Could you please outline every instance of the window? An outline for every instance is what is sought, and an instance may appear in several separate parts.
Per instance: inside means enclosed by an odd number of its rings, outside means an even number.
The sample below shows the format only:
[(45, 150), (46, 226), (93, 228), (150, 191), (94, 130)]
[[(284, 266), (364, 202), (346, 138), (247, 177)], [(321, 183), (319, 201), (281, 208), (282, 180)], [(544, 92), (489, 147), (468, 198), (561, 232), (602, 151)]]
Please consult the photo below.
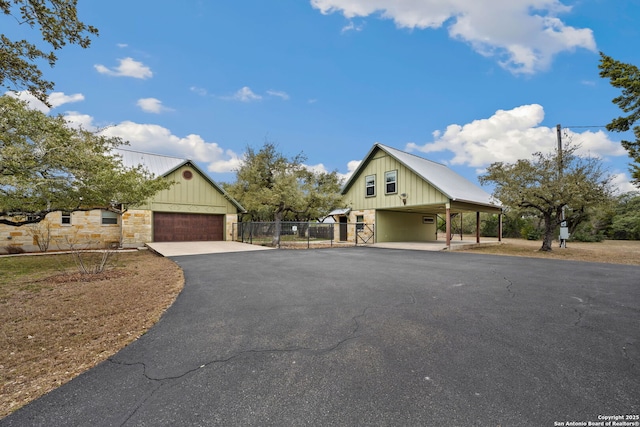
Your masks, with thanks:
[(364, 230), (364, 216), (362, 215), (357, 215), (356, 218), (356, 229), (357, 231), (361, 231)]
[(102, 225), (117, 225), (118, 223), (118, 214), (114, 212), (108, 211), (104, 211), (103, 209), (102, 214)]
[(385, 172), (385, 194), (393, 194), (397, 193), (397, 170), (393, 170), (395, 171), (391, 171)]
[(365, 179), (366, 197), (370, 197), (375, 196), (375, 175), (370, 175), (365, 177)]
[(71, 225), (71, 212), (67, 212), (63, 211), (61, 214), (61, 224), (64, 225)]

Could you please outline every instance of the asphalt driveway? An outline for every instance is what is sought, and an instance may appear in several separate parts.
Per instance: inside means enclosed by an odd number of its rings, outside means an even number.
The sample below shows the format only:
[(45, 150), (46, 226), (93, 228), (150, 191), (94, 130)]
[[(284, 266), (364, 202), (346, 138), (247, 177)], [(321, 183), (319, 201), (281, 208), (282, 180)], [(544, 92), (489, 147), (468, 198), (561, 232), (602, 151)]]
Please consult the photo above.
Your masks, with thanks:
[(102, 364), (1, 421), (0, 426), (173, 426), (177, 425), (306, 426), (380, 425), (401, 426), (554, 426), (569, 422), (600, 422), (603, 416), (640, 414), (640, 267), (492, 256), (461, 253), (409, 251), (354, 247), (337, 249), (251, 252), (174, 257), (185, 272), (186, 288), (158, 324), (137, 341)]

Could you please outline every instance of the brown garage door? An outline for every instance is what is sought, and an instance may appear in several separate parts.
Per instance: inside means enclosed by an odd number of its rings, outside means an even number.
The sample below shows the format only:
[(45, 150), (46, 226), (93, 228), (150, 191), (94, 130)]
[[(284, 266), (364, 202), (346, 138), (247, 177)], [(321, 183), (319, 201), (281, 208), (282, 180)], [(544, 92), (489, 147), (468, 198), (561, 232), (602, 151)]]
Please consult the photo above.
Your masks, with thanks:
[(223, 240), (223, 233), (224, 215), (189, 214), (154, 212), (154, 242), (184, 241), (218, 241)]

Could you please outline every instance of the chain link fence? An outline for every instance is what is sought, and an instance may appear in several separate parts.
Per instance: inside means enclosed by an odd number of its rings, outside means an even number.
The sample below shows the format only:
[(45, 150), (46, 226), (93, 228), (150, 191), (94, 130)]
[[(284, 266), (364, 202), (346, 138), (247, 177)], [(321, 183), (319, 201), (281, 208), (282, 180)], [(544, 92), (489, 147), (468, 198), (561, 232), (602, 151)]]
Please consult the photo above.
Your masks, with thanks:
[(279, 223), (273, 222), (245, 222), (233, 224), (233, 232), (234, 240), (240, 242), (268, 246), (276, 246), (282, 248), (314, 248), (364, 244), (373, 243), (373, 224), (357, 223), (325, 223), (290, 221), (283, 221)]

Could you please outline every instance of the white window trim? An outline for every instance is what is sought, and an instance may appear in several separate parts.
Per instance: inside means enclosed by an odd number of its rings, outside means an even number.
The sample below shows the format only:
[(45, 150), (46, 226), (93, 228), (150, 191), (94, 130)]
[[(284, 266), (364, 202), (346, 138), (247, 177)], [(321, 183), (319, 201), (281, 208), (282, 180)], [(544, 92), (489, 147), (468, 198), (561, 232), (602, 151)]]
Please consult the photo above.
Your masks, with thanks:
[[(373, 175), (369, 175), (365, 176), (365, 197), (375, 197), (376, 195), (375, 184), (376, 178), (376, 174), (371, 174)], [(373, 181), (372, 185), (368, 185), (368, 179), (373, 177)], [(373, 190), (373, 194), (368, 194), (368, 189), (370, 188), (374, 189)]]
[[(388, 195), (397, 194), (398, 192), (398, 173), (397, 168), (396, 170), (386, 171), (385, 174), (384, 184), (385, 188), (385, 194)], [(394, 191), (388, 191), (388, 185), (392, 182), (394, 185)], [(392, 173), (394, 177), (394, 180), (390, 182), (388, 180), (388, 175), (389, 177)]]

